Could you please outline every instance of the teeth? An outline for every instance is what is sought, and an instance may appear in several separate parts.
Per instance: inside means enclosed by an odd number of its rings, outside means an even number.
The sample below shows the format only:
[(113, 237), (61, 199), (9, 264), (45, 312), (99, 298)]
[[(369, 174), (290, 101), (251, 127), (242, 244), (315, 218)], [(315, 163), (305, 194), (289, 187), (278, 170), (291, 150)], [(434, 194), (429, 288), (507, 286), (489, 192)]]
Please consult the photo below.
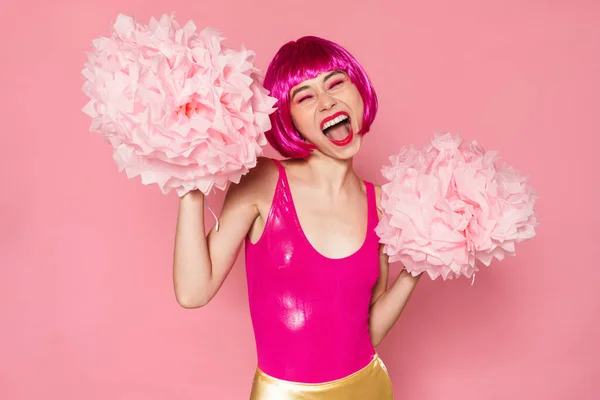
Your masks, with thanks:
[(322, 129), (325, 130), (332, 126), (337, 124), (349, 118), (345, 115), (341, 115), (337, 117), (331, 120), (330, 120), (324, 124)]

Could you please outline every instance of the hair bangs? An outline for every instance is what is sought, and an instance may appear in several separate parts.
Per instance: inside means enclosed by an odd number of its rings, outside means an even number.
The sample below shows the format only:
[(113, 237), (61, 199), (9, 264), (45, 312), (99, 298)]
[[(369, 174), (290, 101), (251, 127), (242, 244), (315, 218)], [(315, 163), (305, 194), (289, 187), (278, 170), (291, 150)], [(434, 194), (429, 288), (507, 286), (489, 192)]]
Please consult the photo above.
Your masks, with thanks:
[(309, 79), (313, 79), (326, 72), (336, 70), (347, 72), (347, 64), (340, 60), (340, 55), (332, 49), (315, 45), (315, 43), (309, 43), (304, 47), (300, 48), (297, 52), (290, 54), (288, 61), (287, 79), (283, 80), (286, 84), (288, 91), (293, 87)]

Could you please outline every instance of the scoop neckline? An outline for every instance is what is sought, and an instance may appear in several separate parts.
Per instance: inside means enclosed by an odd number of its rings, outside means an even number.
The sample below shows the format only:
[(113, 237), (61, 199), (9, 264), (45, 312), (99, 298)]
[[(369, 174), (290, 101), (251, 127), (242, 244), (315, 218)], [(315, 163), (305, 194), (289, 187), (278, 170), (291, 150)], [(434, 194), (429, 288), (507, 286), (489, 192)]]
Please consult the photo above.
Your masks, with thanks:
[(308, 238), (301, 224), (291, 189), (285, 166), (281, 162), (280, 164), (281, 170), (285, 184), (283, 189), (286, 190), (290, 200), (293, 219), (299, 230), (299, 234), (312, 252), (325, 259), (333, 262), (340, 261), (344, 261), (356, 256), (358, 254), (366, 247), (369, 237), (369, 230), (372, 222), (371, 211), (371, 201), (369, 193), (368, 182), (364, 180), (361, 180), (365, 188), (367, 220), (366, 227), (364, 234), (364, 238), (361, 245), (349, 255), (337, 258), (333, 258), (325, 255), (315, 248)]

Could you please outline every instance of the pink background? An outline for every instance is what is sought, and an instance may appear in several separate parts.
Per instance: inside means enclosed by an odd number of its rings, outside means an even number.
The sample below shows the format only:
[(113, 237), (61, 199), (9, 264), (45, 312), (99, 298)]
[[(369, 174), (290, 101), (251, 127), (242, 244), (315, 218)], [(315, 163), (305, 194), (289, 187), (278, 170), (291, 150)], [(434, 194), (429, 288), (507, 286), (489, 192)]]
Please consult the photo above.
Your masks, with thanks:
[[(1, 5), (0, 72), (2, 131), (0, 230), (0, 399), (129, 399), (247, 399), (256, 360), (242, 263), (238, 263), (216, 299), (206, 308), (186, 311), (177, 305), (172, 290), (171, 262), (177, 200), (119, 174), (102, 137), (88, 132), (90, 120), (80, 110), (87, 100), (81, 91), (84, 53), (94, 37), (105, 35), (118, 12), (133, 13), (143, 20), (174, 10), (180, 23), (192, 18), (200, 26), (208, 25), (224, 31), (229, 46), (244, 44), (258, 52), (257, 63), (262, 68), (283, 42), (308, 33), (339, 41), (358, 57), (373, 79), (381, 100), (380, 113), (356, 165), (365, 178), (381, 182), (379, 167), (405, 143), (423, 143), (436, 131), (460, 132), (467, 139), (477, 138), (486, 148), (499, 150), (504, 159), (529, 175), (541, 196), (538, 209), (541, 223), (536, 239), (518, 246), (518, 256), (479, 273), (473, 287), (468, 280), (446, 282), (423, 279), (404, 314), (379, 349), (392, 375), (397, 399), (439, 400), (554, 399), (599, 399), (599, 285), (600, 193), (597, 172), (600, 119), (600, 3), (592, 0), (469, 1), (369, 2), (280, 1), (63, 1), (17, 1)], [(223, 195), (210, 199), (217, 211)]]

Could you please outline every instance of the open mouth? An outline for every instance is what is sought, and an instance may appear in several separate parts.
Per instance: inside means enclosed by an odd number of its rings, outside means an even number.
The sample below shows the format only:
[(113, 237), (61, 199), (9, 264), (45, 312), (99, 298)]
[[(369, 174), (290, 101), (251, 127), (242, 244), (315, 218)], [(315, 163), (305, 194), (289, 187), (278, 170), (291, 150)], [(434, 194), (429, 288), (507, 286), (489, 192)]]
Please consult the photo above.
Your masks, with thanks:
[(351, 122), (348, 114), (344, 112), (340, 112), (324, 119), (321, 123), (321, 129), (325, 136), (333, 143), (339, 146), (344, 146), (351, 142), (353, 134), (351, 126)]

